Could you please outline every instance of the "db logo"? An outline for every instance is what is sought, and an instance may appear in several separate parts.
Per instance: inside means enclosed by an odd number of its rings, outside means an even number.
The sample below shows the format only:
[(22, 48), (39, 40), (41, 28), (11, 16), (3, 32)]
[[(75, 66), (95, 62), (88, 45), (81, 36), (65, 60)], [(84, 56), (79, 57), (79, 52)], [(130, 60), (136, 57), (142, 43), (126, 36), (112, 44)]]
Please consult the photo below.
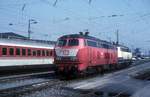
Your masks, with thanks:
[(63, 50), (63, 55), (69, 55), (69, 50)]

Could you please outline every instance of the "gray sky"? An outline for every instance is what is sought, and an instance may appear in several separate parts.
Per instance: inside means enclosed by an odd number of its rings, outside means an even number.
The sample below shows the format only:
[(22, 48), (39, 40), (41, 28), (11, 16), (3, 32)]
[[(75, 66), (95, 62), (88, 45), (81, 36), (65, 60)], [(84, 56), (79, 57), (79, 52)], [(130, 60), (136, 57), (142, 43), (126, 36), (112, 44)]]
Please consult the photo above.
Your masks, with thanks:
[(39, 23), (31, 25), (32, 34), (32, 38), (40, 39), (55, 40), (60, 36), (66, 34), (73, 33), (77, 33), (80, 31), (84, 31), (87, 29), (89, 30), (91, 35), (97, 37), (101, 39), (110, 40), (116, 40), (115, 33), (117, 29), (119, 30), (120, 42), (130, 47), (141, 47), (146, 50), (150, 49), (150, 37), (149, 39), (150, 33), (150, 0), (92, 0), (89, 2), (91, 0), (56, 0), (59, 1), (55, 4), (55, 0), (0, 0), (0, 32), (9, 32), (7, 31), (15, 32), (19, 34), (27, 36), (28, 20), (30, 19), (34, 19)]

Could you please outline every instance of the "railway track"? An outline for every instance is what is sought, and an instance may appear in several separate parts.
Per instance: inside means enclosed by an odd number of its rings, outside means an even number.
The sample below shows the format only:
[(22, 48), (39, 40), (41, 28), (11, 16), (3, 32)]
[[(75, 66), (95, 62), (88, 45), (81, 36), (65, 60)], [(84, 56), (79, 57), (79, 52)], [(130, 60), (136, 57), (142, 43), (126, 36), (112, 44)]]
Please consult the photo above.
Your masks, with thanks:
[(24, 74), (11, 75), (9, 76), (0, 77), (0, 83), (3, 82), (15, 80), (28, 79), (26, 78), (37, 77), (42, 77), (46, 76), (49, 77), (53, 76), (54, 78), (54, 71), (49, 71), (47, 72), (40, 72), (36, 73)]
[(56, 78), (53, 74), (55, 72), (42, 72), (40, 73), (25, 74), (21, 75), (16, 75), (5, 77), (1, 77), (0, 80), (0, 97), (15, 97), (22, 94), (31, 92), (43, 89), (44, 88), (50, 87), (54, 86), (63, 82)]
[[(145, 64), (146, 65), (140, 64), (135, 64), (138, 66), (133, 65), (131, 68), (127, 68), (127, 69), (112, 73), (102, 77), (100, 76), (94, 77), (93, 79), (89, 79), (81, 81), (75, 82), (72, 83), (67, 85), (64, 89), (72, 91), (76, 91), (82, 95), (83, 94), (84, 96), (82, 97), (93, 97), (92, 93), (93, 94), (97, 97), (103, 97), (103, 93), (108, 92), (109, 94), (109, 91), (111, 96), (111, 93), (115, 93), (110, 97), (128, 97), (133, 94), (133, 93), (139, 89), (144, 87), (145, 86), (149, 84), (149, 82), (145, 80), (146, 79), (150, 80), (149, 79), (149, 74), (150, 76), (149, 70), (150, 70), (148, 66), (149, 64), (148, 62), (148, 64), (144, 62)], [(135, 76), (131, 76), (131, 75), (133, 72)], [(137, 75), (137, 73), (138, 72), (141, 74)], [(136, 79), (134, 78), (138, 78), (141, 80)], [(143, 82), (141, 79), (144, 79)], [(148, 95), (147, 97), (149, 97)]]
[[(40, 73), (25, 74), (21, 75), (16, 75), (5, 77), (0, 77), (0, 97), (16, 97), (21, 96), (25, 94), (35, 94), (33, 93), (37, 91), (41, 92), (40, 91), (49, 88), (47, 89), (51, 88), (53, 90), (54, 87), (56, 86), (61, 88), (62, 86), (63, 88), (63, 84), (68, 84), (73, 82), (74, 83), (79, 82), (83, 80), (87, 80), (97, 76), (100, 76), (98, 75), (90, 76), (83, 78), (75, 79), (67, 81), (65, 80), (61, 80), (56, 76), (55, 76), (54, 72), (42, 72)], [(107, 73), (105, 74), (114, 72), (116, 71), (113, 71), (109, 72), (105, 72)], [(140, 65), (140, 64), (136, 64), (132, 66), (139, 65)], [(102, 76), (106, 76), (104, 75), (106, 74), (102, 75)], [(12, 84), (14, 85), (9, 85)], [(7, 86), (9, 87), (6, 87)]]
[(0, 92), (0, 97), (16, 97), (20, 95), (22, 95), (26, 93), (30, 93), (36, 91), (47, 88), (49, 87), (49, 88), (59, 84), (63, 83), (63, 81), (55, 80), (50, 80), (48, 81), (44, 81), (36, 83), (29, 84), (15, 87), (13, 87), (5, 89), (1, 89)]

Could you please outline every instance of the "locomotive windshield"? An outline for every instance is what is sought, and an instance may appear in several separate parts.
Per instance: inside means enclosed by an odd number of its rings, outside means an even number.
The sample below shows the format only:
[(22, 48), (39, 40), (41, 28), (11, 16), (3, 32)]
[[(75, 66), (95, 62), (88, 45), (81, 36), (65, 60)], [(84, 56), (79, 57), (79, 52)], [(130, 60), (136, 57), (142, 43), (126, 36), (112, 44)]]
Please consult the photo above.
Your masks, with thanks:
[(77, 39), (60, 39), (59, 41), (58, 39), (57, 46), (78, 46), (79, 44), (79, 40)]
[(58, 46), (65, 46), (67, 44), (67, 40), (58, 40), (57, 45)]
[(68, 46), (78, 46), (79, 44), (79, 40), (77, 39), (70, 39), (68, 43)]

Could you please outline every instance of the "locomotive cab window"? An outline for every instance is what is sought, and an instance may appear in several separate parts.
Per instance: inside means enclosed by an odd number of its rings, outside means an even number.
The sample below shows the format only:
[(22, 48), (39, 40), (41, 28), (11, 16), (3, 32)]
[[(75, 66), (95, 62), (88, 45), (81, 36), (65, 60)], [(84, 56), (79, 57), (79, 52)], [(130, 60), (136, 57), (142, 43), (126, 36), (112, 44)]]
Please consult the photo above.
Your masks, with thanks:
[(70, 39), (68, 43), (68, 46), (78, 46), (79, 44), (79, 40), (77, 39)]
[(58, 46), (65, 46), (67, 44), (67, 40), (58, 40), (57, 45)]
[(125, 52), (130, 52), (129, 48), (123, 48), (122, 46), (121, 50)]
[(2, 48), (2, 55), (7, 55), (7, 48)]

